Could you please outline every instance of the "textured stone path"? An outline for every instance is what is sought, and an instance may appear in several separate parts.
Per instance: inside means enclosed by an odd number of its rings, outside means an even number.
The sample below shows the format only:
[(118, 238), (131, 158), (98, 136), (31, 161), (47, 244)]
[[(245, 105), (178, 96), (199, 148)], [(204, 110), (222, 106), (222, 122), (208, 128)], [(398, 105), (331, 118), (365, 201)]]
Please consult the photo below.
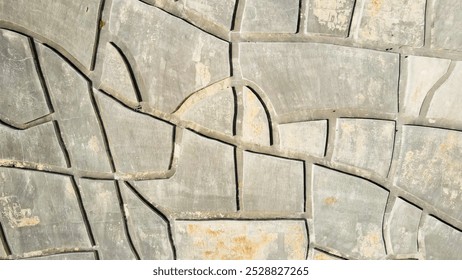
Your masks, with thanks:
[(462, 2), (458, 0), (214, 0), (39, 0), (0, 0), (0, 259), (38, 258), (43, 259), (462, 259), (462, 28)]

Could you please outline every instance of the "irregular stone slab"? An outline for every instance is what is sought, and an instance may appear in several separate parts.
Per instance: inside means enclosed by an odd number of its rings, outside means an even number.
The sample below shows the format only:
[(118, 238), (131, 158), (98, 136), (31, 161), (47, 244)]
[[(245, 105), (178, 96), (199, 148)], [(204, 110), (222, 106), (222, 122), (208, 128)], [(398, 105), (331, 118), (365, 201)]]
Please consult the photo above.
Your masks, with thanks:
[(393, 113), (397, 111), (397, 94), (399, 71), (398, 55), (389, 53), (331, 45), (312, 43), (240, 43), (240, 64), (242, 68), (243, 77), (257, 83), (268, 96), (274, 107), (277, 114), (293, 113), (303, 110), (349, 108)]
[(66, 62), (50, 49), (42, 45), (38, 48), (45, 78), (51, 96), (51, 100), (59, 120), (59, 125), (62, 135), (64, 143), (69, 153), (72, 166), (82, 170), (104, 172), (111, 172), (108, 158), (105, 154), (105, 148), (100, 127), (90, 96), (90, 92), (89, 83), (81, 76)]
[(121, 184), (121, 191), (127, 216), (127, 222), (129, 231), (136, 249), (141, 259), (162, 260), (169, 260), (173, 259), (173, 253), (171, 245), (170, 245), (167, 221), (165, 220), (155, 212), (147, 207), (127, 186)]
[(54, 127), (52, 123), (47, 123), (24, 130), (16, 130), (0, 124), (0, 160), (11, 160), (50, 165), (66, 167), (66, 161), (56, 135)]
[(462, 30), (453, 27), (462, 25), (462, 18), (459, 16), (462, 12), (462, 5), (461, 1), (455, 0), (448, 0), (444, 1), (431, 1), (433, 13), (431, 16), (431, 46), (434, 48), (460, 51), (462, 48)]
[(358, 29), (354, 37), (362, 41), (368, 41), (401, 45), (405, 45), (417, 47), (423, 46), (425, 23), (426, 0), (415, 0), (411, 1), (393, 0), (363, 0), (357, 4), (361, 5), (359, 10), (357, 19), (359, 22), (357, 26)]
[(229, 44), (198, 29), (182, 20), (172, 16), (157, 8), (148, 6), (137, 0), (115, 0), (112, 5), (109, 26), (109, 31), (115, 36), (114, 40), (124, 51), (131, 52), (125, 55), (133, 56), (136, 65), (132, 65), (141, 89), (145, 91), (143, 96), (149, 104), (164, 112), (173, 112), (188, 95), (202, 88), (230, 76), (229, 61)]
[(218, 1), (200, 0), (181, 0), (177, 2), (182, 2), (183, 6), (186, 10), (190, 10), (195, 12), (217, 24), (221, 25), (227, 29), (230, 29), (232, 21), (234, 10), (235, 0), (222, 0)]
[(94, 48), (97, 28), (99, 24), (98, 19), (100, 4), (100, 0), (84, 0), (80, 1), (66, 0), (61, 1), (47, 0), (34, 1), (20, 0), (3, 0), (0, 4), (0, 22), (18, 29), (26, 29), (29, 34), (43, 38), (52, 42), (54, 47), (65, 50), (77, 61), (87, 68), (90, 69)]
[(313, 260), (342, 260), (342, 259), (329, 254), (327, 254), (321, 251), (315, 249), (314, 251)]
[(286, 0), (282, 1), (278, 0), (246, 0), (242, 22), (241, 31), (247, 32), (276, 33), (294, 33), (297, 31), (297, 27), (299, 12), (299, 0)]
[(69, 177), (41, 172), (4, 168), (0, 168), (0, 220), (13, 254), (23, 254), (29, 252), (57, 248), (63, 249), (86, 248), (91, 246), (75, 192)]
[(426, 57), (414, 56), (410, 56), (405, 59), (405, 64), (404, 66), (407, 72), (406, 85), (404, 92), (404, 101), (403, 112), (411, 116), (418, 117), (423, 102), (429, 91), (442, 76), (447, 72), (451, 60)]
[(120, 208), (120, 204), (116, 188), (115, 183), (111, 181), (99, 181), (82, 179), (79, 183), (79, 188), (81, 193), (83, 204), (86, 210), (87, 214), (98, 249), (98, 254), (101, 259), (112, 260), (121, 260), (136, 259), (130, 247), (124, 227), (124, 219)]
[(389, 169), (393, 151), (395, 126), (393, 121), (374, 120), (364, 119), (338, 119), (337, 123), (333, 157), (333, 161), (350, 165), (375, 172), (381, 176), (386, 177)]
[(433, 118), (444, 119), (458, 122), (462, 122), (462, 111), (460, 110), (460, 106), (462, 82), (462, 63), (458, 62), (455, 67), (450, 77), (439, 87), (435, 93), (429, 108), (427, 116), (429, 118)]
[(385, 249), (382, 237), (382, 222), (388, 196), (388, 192), (380, 187), (365, 180), (322, 167), (318, 166), (313, 166), (313, 179), (314, 227), (316, 243), (336, 250), (343, 253), (362, 259), (377, 259), (385, 255)]
[(316, 0), (312, 1), (308, 1), (308, 9), (307, 32), (343, 37), (347, 37), (350, 26), (352, 16), (355, 3), (355, 0)]
[(96, 95), (98, 104), (106, 131), (111, 152), (115, 164), (116, 170), (125, 173), (134, 172), (157, 171), (168, 171), (173, 149), (173, 136), (174, 126), (149, 116), (135, 112), (125, 107), (103, 94), (98, 92)]
[(170, 179), (164, 180), (139, 181), (135, 183), (138, 189), (149, 201), (159, 205), (172, 211), (187, 212), (211, 211), (224, 212), (232, 212), (236, 211), (236, 188), (234, 158), (234, 147), (202, 137), (188, 130), (184, 130), (176, 173)]
[(297, 259), (305, 259), (308, 244), (306, 228), (304, 221), (294, 220), (275, 220), (255, 221), (221, 220), (219, 221), (179, 221), (175, 222), (175, 235), (176, 247), (178, 250), (178, 259), (213, 260), (247, 260), (270, 259), (290, 260)]
[(243, 201), (242, 202), (242, 210), (247, 211), (286, 212), (304, 212), (304, 166), (302, 161), (290, 160), (266, 155), (244, 152), (244, 168), (242, 192)]
[(455, 131), (440, 129), (415, 126), (403, 126), (403, 132), (401, 150), (399, 155), (397, 173), (394, 184), (400, 187), (430, 204), (440, 210), (457, 219), (462, 220), (462, 133)]
[(418, 252), (417, 243), (418, 228), (422, 211), (414, 206), (399, 198), (397, 198), (389, 217), (389, 230), (392, 249), (395, 254), (412, 254)]
[(47, 256), (38, 257), (34, 258), (29, 258), (32, 260), (95, 260), (95, 253), (91, 252), (79, 252), (77, 253), (69, 253), (59, 254)]
[(1, 115), (10, 119), (19, 124), (23, 124), (36, 119), (50, 113), (46, 101), (42, 86), (36, 70), (36, 66), (30, 48), (30, 43), (28, 38), (17, 33), (6, 30), (0, 29), (0, 67), (1, 71), (0, 80), (0, 100), (2, 100), (2, 106)]
[(270, 126), (266, 112), (265, 108), (261, 102), (253, 92), (249, 88), (244, 87), (243, 94), (243, 105), (242, 134), (243, 132), (242, 139), (245, 141), (262, 145), (269, 146), (270, 144)]
[(210, 95), (206, 93), (202, 96), (198, 96), (194, 104), (181, 115), (183, 119), (194, 122), (204, 127), (224, 133), (229, 135), (233, 135), (233, 131), (235, 108), (235, 103), (233, 90), (230, 88), (226, 88)]
[(458, 260), (462, 259), (462, 252), (460, 249), (462, 246), (462, 232), (444, 223), (433, 217), (429, 216), (426, 221), (422, 229), (422, 233), (424, 237), (425, 251), (425, 258), (431, 260)]
[(289, 150), (319, 157), (323, 157), (325, 152), (327, 135), (327, 120), (321, 120), (319, 121), (314, 121), (291, 123), (283, 124), (279, 125), (280, 142), (281, 148)]

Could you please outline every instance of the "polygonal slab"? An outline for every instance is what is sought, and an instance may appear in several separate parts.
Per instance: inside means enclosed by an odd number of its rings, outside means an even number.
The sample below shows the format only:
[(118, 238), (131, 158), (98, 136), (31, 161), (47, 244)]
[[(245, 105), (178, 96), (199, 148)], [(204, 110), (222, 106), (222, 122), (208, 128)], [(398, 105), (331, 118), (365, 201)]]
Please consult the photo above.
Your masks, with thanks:
[(182, 2), (185, 9), (193, 11), (210, 20), (221, 25), (227, 29), (231, 28), (232, 19), (234, 10), (235, 0), (222, 0), (218, 1), (200, 0), (181, 0), (177, 2)]
[(422, 229), (422, 234), (424, 238), (425, 250), (425, 258), (431, 260), (462, 260), (462, 252), (460, 249), (462, 246), (462, 232), (450, 226), (431, 216), (429, 216), (426, 221)]
[(343, 37), (347, 37), (350, 26), (351, 18), (353, 11), (355, 0), (315, 0), (311, 1), (308, 1), (308, 9), (307, 32)]
[(260, 100), (251, 90), (244, 86), (243, 93), (243, 108), (242, 131), (242, 136), (243, 140), (253, 143), (269, 146), (270, 144), (270, 126), (266, 112), (265, 108)]
[(297, 31), (297, 27), (299, 11), (299, 0), (286, 0), (282, 1), (278, 0), (247, 0), (246, 3), (243, 16), (241, 31), (247, 32), (276, 33), (294, 33)]
[(413, 254), (417, 253), (417, 241), (418, 229), (422, 212), (421, 210), (403, 200), (398, 198), (395, 203), (389, 217), (389, 230), (392, 249), (395, 254)]
[(385, 256), (385, 249), (382, 234), (382, 222), (388, 196), (388, 192), (380, 187), (365, 180), (322, 167), (314, 165), (313, 170), (313, 182), (312, 180), (314, 228), (316, 243), (336, 250), (345, 254), (364, 259), (377, 259)]
[(283, 124), (279, 125), (280, 142), (281, 148), (290, 150), (291, 151), (299, 152), (320, 157), (324, 156), (326, 146), (327, 132), (327, 120), (321, 120), (319, 121), (314, 121), (291, 123)]
[(175, 239), (177, 244), (178, 254), (178, 259), (215, 260), (240, 260), (275, 259), (283, 260), (300, 259), (305, 259), (308, 244), (306, 228), (304, 221), (289, 220), (241, 221), (222, 220), (220, 221), (179, 221), (175, 222)]
[(459, 16), (462, 12), (462, 2), (458, 0), (447, 0), (445, 1), (431, 1), (433, 13), (431, 16), (431, 46), (434, 48), (460, 51), (462, 48), (462, 31), (458, 28), (454, 27), (462, 25), (462, 18)]

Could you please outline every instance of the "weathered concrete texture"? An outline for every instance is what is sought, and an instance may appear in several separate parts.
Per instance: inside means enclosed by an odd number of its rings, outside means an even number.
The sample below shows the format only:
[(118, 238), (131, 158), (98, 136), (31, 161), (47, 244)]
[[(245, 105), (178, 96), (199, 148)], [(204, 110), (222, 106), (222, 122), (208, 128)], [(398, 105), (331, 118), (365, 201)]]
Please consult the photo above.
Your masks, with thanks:
[(430, 0), (430, 4), (432, 7), (431, 21), (431, 46), (435, 48), (462, 51), (462, 30), (457, 27), (462, 25), (462, 19), (460, 16), (462, 12), (462, 2), (458, 0), (452, 0), (440, 1)]
[(7, 256), (7, 254), (3, 245), (4, 244), (0, 244), (0, 258), (6, 258)]
[(306, 28), (308, 32), (342, 37), (347, 37), (349, 30), (355, 2), (355, 0), (312, 0), (308, 2), (308, 15), (307, 26)]
[(315, 239), (316, 243), (336, 250), (361, 259), (377, 259), (385, 256), (384, 242), (382, 236), (382, 225), (383, 217), (388, 196), (388, 192), (380, 187), (362, 179), (322, 167), (314, 166), (313, 171), (312, 190), (313, 188), (314, 223)]
[(425, 258), (431, 260), (458, 260), (462, 259), (462, 252), (460, 249), (462, 246), (462, 232), (446, 224), (431, 216), (429, 216), (426, 221), (422, 229), (422, 235), (424, 236), (425, 252)]
[(423, 46), (425, 25), (425, 20), (426, 0), (362, 0), (358, 1), (356, 34), (353, 37), (362, 41), (370, 41), (385, 44), (390, 44), (405, 45), (417, 47)]
[(98, 91), (96, 94), (98, 106), (100, 109), (104, 127), (106, 129), (109, 145), (114, 162), (116, 170), (124, 173), (135, 172), (160, 171), (168, 171), (173, 151), (173, 138), (174, 126), (149, 116), (137, 113), (123, 106), (116, 101)]
[(457, 62), (457, 63), (452, 73), (449, 77), (436, 91), (434, 95), (428, 111), (427, 117), (432, 118), (443, 119), (453, 121), (460, 123), (462, 122), (462, 113), (461, 106), (462, 90), (462, 62)]
[(404, 126), (403, 133), (403, 137), (395, 182), (396, 185), (411, 193), (451, 216), (457, 219), (462, 219), (462, 213), (462, 133), (448, 130), (415, 126)]
[(232, 19), (234, 10), (235, 0), (222, 0), (218, 1), (202, 0), (179, 0), (178, 2), (182, 4), (185, 10), (190, 10), (196, 12), (200, 15), (224, 27), (229, 30), (231, 27)]
[(234, 147), (202, 137), (185, 129), (183, 136), (176, 173), (170, 179), (164, 180), (140, 181), (136, 182), (137, 189), (151, 202), (173, 211), (180, 212), (209, 211), (231, 212), (236, 210), (236, 186), (234, 168)]
[(95, 260), (95, 253), (91, 252), (78, 252), (74, 253), (69, 253), (59, 254), (47, 256), (32, 258), (29, 259), (34, 260)]
[(0, 98), (3, 104), (1, 110), (0, 115), (20, 124), (29, 122), (45, 115), (49, 113), (43, 89), (38, 76), (30, 47), (30, 43), (28, 38), (13, 32), (6, 30), (0, 29)]
[(41, 63), (53, 106), (58, 119), (62, 137), (70, 157), (72, 166), (82, 170), (93, 171), (110, 172), (111, 170), (108, 157), (101, 155), (105, 148), (94, 106), (91, 101), (89, 83), (69, 64), (50, 49), (40, 44), (38, 50)]
[(125, 231), (124, 218), (121, 212), (120, 202), (116, 188), (115, 183), (111, 181), (101, 181), (84, 179), (79, 181), (79, 187), (82, 197), (83, 204), (86, 210), (90, 225), (98, 248), (98, 252), (100, 259), (115, 260), (122, 259), (120, 260), (136, 259), (132, 251)]
[(260, 100), (253, 91), (246, 87), (245, 86), (242, 93), (243, 95), (243, 102), (242, 133), (242, 139), (249, 142), (258, 144), (266, 146), (270, 146), (270, 125), (267, 114), (265, 108)]
[(62, 167), (66, 167), (66, 161), (56, 136), (54, 127), (52, 123), (46, 123), (24, 130), (16, 130), (0, 124), (0, 160), (5, 161), (11, 160), (34, 163), (41, 164), (53, 165)]
[(0, 2), (0, 24), (13, 27), (13, 29), (26, 30), (28, 34), (37, 35), (68, 52), (75, 60), (87, 68), (90, 68), (93, 55), (93, 50), (95, 43), (97, 28), (99, 24), (98, 19), (100, 0), (84, 0), (80, 1), (66, 0), (61, 1), (47, 0), (34, 1), (20, 0), (4, 0)]
[(393, 150), (395, 123), (390, 121), (363, 119), (338, 119), (337, 123), (333, 157), (333, 161), (353, 166), (375, 172), (383, 177), (386, 177), (390, 166)]
[(304, 211), (304, 178), (305, 174), (304, 169), (304, 163), (301, 161), (291, 160), (264, 155), (244, 152), (244, 168), (242, 192), (243, 201), (242, 202), (242, 211), (249, 211), (278, 212), (300, 212)]
[(170, 245), (167, 221), (163, 219), (160, 215), (151, 209), (124, 184), (121, 184), (121, 192), (127, 217), (128, 229), (134, 245), (141, 259), (150, 259), (155, 260), (159, 259), (164, 260), (168, 260), (173, 258), (173, 253), (172, 248)]
[(310, 43), (240, 43), (240, 62), (244, 78), (250, 79), (258, 84), (268, 96), (278, 114), (294, 113), (303, 110), (349, 108), (385, 112), (397, 112), (397, 96), (399, 68), (399, 62), (396, 54), (330, 45)]
[(395, 254), (410, 254), (417, 253), (418, 250), (417, 245), (417, 241), (418, 229), (422, 211), (414, 206), (399, 198), (396, 201), (390, 214), (388, 222), (391, 245), (392, 249)]
[(339, 258), (334, 256), (315, 249), (314, 252), (313, 256), (313, 260), (342, 260)]
[(418, 117), (424, 100), (428, 93), (437, 82), (448, 70), (449, 65), (451, 61), (446, 59), (441, 59), (418, 56), (409, 56), (404, 58), (404, 68), (407, 74), (405, 79), (404, 102), (402, 109), (405, 114), (415, 117)]
[(289, 260), (305, 259), (308, 245), (306, 227), (304, 221), (289, 220), (283, 221), (276, 220), (272, 221), (240, 221), (222, 220), (220, 221), (179, 221), (175, 222), (175, 239), (177, 243), (178, 253), (178, 259), (242, 260), (274, 259)]
[(83, 219), (72, 183), (69, 177), (39, 172), (4, 168), (0, 168), (0, 219), (13, 254), (23, 254), (29, 252), (57, 248), (65, 249), (82, 248), (87, 248), (91, 246)]
[(318, 121), (312, 121), (292, 123), (283, 124), (279, 125), (280, 143), (282, 149), (303, 153), (319, 157), (323, 157), (325, 152), (327, 136), (327, 120), (320, 120)]
[(143, 98), (157, 109), (166, 112), (173, 112), (188, 95), (206, 86), (223, 79), (229, 76), (229, 44), (198, 29), (193, 26), (154, 7), (150, 7), (137, 0), (113, 0), (109, 25), (109, 31), (113, 34), (115, 43), (120, 46), (128, 57), (133, 57), (132, 65), (138, 82), (144, 93)]
[(297, 27), (299, 12), (299, 0), (246, 0), (246, 3), (242, 21), (241, 31), (245, 32), (272, 33), (294, 33), (297, 31)]

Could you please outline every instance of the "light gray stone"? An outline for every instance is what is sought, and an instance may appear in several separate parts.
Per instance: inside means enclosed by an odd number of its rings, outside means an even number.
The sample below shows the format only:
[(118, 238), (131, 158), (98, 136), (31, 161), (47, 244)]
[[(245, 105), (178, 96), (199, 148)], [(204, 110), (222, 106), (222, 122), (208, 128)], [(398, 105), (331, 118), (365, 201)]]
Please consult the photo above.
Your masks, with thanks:
[(396, 54), (338, 46), (312, 43), (240, 43), (240, 64), (242, 68), (243, 77), (257, 83), (267, 95), (272, 103), (277, 114), (293, 113), (303, 110), (326, 109), (358, 109), (393, 113), (397, 111), (397, 94), (399, 71), (399, 62)]
[(243, 100), (242, 139), (249, 142), (258, 144), (266, 146), (270, 146), (270, 126), (266, 112), (264, 107), (262, 103), (252, 91), (246, 87), (244, 87), (243, 94)]
[(136, 249), (141, 259), (160, 260), (169, 260), (173, 259), (173, 252), (169, 241), (169, 237), (167, 221), (165, 220), (141, 201), (124, 183), (121, 187), (121, 191), (124, 203), (124, 207), (127, 215), (127, 222), (129, 231)]
[(444, 223), (433, 217), (429, 216), (426, 221), (422, 229), (425, 247), (425, 258), (431, 260), (462, 260), (462, 252), (460, 249), (462, 246), (462, 232)]
[(395, 254), (414, 254), (418, 252), (417, 243), (418, 229), (422, 212), (421, 210), (401, 199), (397, 198), (389, 217), (389, 230), (392, 249)]
[(100, 259), (115, 260), (119, 259), (123, 260), (136, 259), (132, 251), (125, 231), (124, 218), (121, 212), (120, 204), (116, 188), (115, 183), (111, 181), (102, 181), (82, 179), (79, 183), (79, 188), (81, 193), (83, 204), (86, 210), (90, 225), (98, 248), (98, 252)]
[(16, 130), (0, 124), (0, 160), (6, 161), (11, 160), (42, 164), (66, 167), (66, 161), (57, 138), (54, 127), (52, 123), (47, 123), (24, 130)]
[(342, 37), (347, 37), (351, 22), (355, 1), (356, 0), (312, 0), (308, 2), (308, 11), (307, 30), (308, 32)]
[(62, 249), (87, 248), (91, 246), (83, 219), (72, 183), (69, 177), (41, 172), (4, 168), (0, 168), (0, 219), (13, 254), (23, 254), (28, 252), (59, 248)]
[(457, 219), (462, 219), (462, 133), (449, 130), (416, 126), (404, 126), (403, 130), (402, 143), (398, 161), (397, 172), (394, 183), (400, 187), (430, 204), (440, 210)]
[(111, 171), (108, 158), (105, 154), (105, 148), (98, 120), (91, 100), (89, 83), (72, 68), (69, 64), (50, 49), (42, 45), (39, 45), (39, 54), (46, 82), (51, 96), (51, 100), (58, 120), (64, 143), (69, 153), (72, 166), (82, 170), (90, 171), (109, 172)]
[(462, 2), (458, 0), (433, 1), (431, 2), (433, 13), (428, 20), (431, 20), (431, 45), (433, 48), (462, 51), (462, 31), (456, 27), (462, 25), (462, 18), (459, 16), (462, 12)]
[(281, 148), (289, 150), (319, 157), (323, 157), (325, 152), (327, 135), (327, 120), (320, 120), (318, 121), (312, 121), (292, 123), (283, 124), (279, 125), (280, 142)]
[(130, 53), (126, 55), (133, 56), (135, 71), (140, 88), (145, 91), (143, 96), (149, 104), (164, 112), (173, 112), (188, 95), (206, 86), (230, 76), (229, 55), (229, 44), (200, 30), (180, 19), (173, 17), (157, 8), (148, 6), (137, 0), (113, 0), (109, 25), (109, 30), (114, 37), (114, 41), (125, 51)]
[(249, 211), (278, 212), (303, 212), (304, 208), (304, 165), (302, 161), (290, 160), (266, 155), (244, 152), (244, 168), (242, 192), (242, 211)]
[(306, 227), (304, 221), (298, 220), (289, 220), (257, 221), (221, 220), (219, 221), (179, 221), (175, 222), (175, 238), (178, 250), (178, 259), (213, 260), (258, 260), (267, 259), (298, 260), (305, 259), (308, 245)]
[(204, 0), (181, 0), (177, 2), (183, 3), (183, 7), (187, 10), (190, 10), (196, 12), (202, 16), (213, 22), (223, 26), (227, 29), (231, 28), (232, 19), (234, 10), (235, 0), (220, 0), (216, 1)]
[(462, 62), (457, 62), (457, 63), (450, 77), (437, 90), (434, 95), (429, 108), (427, 116), (429, 118), (443, 119), (452, 121), (460, 123), (462, 122), (462, 112), (461, 108), (462, 92)]
[(202, 137), (185, 129), (183, 136), (179, 158), (176, 172), (170, 179), (164, 180), (139, 181), (135, 183), (138, 189), (149, 201), (159, 205), (170, 210), (180, 212), (191, 212), (210, 211), (229, 212), (236, 211), (236, 186), (234, 164), (234, 147)]
[(395, 123), (390, 121), (363, 119), (338, 119), (337, 124), (335, 141), (333, 155), (333, 161), (372, 171), (386, 178), (389, 169), (393, 151), (394, 141)]
[(313, 208), (315, 240), (317, 244), (328, 247), (349, 255), (362, 259), (377, 259), (385, 256), (385, 249), (382, 234), (382, 223), (388, 196), (388, 192), (376, 185), (362, 179), (322, 167), (318, 166), (313, 166), (313, 182), (312, 180), (314, 210)]
[(368, 41), (380, 43), (385, 43), (418, 47), (423, 46), (425, 26), (425, 22), (426, 0), (363, 0), (358, 1), (359, 9), (357, 13), (357, 28), (353, 38), (363, 41)]
[(0, 29), (0, 98), (2, 102), (1, 115), (19, 124), (23, 124), (43, 116), (49, 113), (43, 89), (36, 71), (34, 60), (30, 48), (30, 43), (28, 38), (17, 33), (6, 30)]
[(405, 83), (403, 111), (406, 114), (414, 117), (418, 117), (424, 100), (430, 90), (435, 84), (448, 70), (449, 65), (451, 61), (446, 59), (442, 59), (417, 56), (410, 56), (406, 58), (404, 66), (407, 72)]
[(297, 31), (297, 27), (299, 11), (299, 0), (247, 0), (244, 11), (242, 22), (241, 31), (247, 32), (270, 33), (294, 33)]
[(84, 66), (89, 69), (91, 64), (95, 42), (97, 28), (99, 24), (98, 19), (100, 0), (84, 0), (80, 1), (66, 0), (59, 1), (49, 0), (30, 1), (24, 0), (4, 0), (0, 2), (0, 22), (18, 29), (26, 29), (28, 34), (37, 35), (53, 43), (54, 46), (64, 50), (70, 54), (73, 58)]
[(96, 95), (101, 114), (103, 120), (103, 124), (107, 134), (109, 144), (117, 172), (118, 171), (126, 173), (133, 172), (160, 171), (168, 171), (173, 150), (173, 135), (174, 127), (170, 124), (164, 122), (149, 116), (135, 112), (123, 106), (102, 93), (98, 92)]
[(91, 252), (77, 252), (75, 253), (66, 253), (39, 257), (33, 258), (29, 258), (32, 260), (95, 260), (95, 253)]

